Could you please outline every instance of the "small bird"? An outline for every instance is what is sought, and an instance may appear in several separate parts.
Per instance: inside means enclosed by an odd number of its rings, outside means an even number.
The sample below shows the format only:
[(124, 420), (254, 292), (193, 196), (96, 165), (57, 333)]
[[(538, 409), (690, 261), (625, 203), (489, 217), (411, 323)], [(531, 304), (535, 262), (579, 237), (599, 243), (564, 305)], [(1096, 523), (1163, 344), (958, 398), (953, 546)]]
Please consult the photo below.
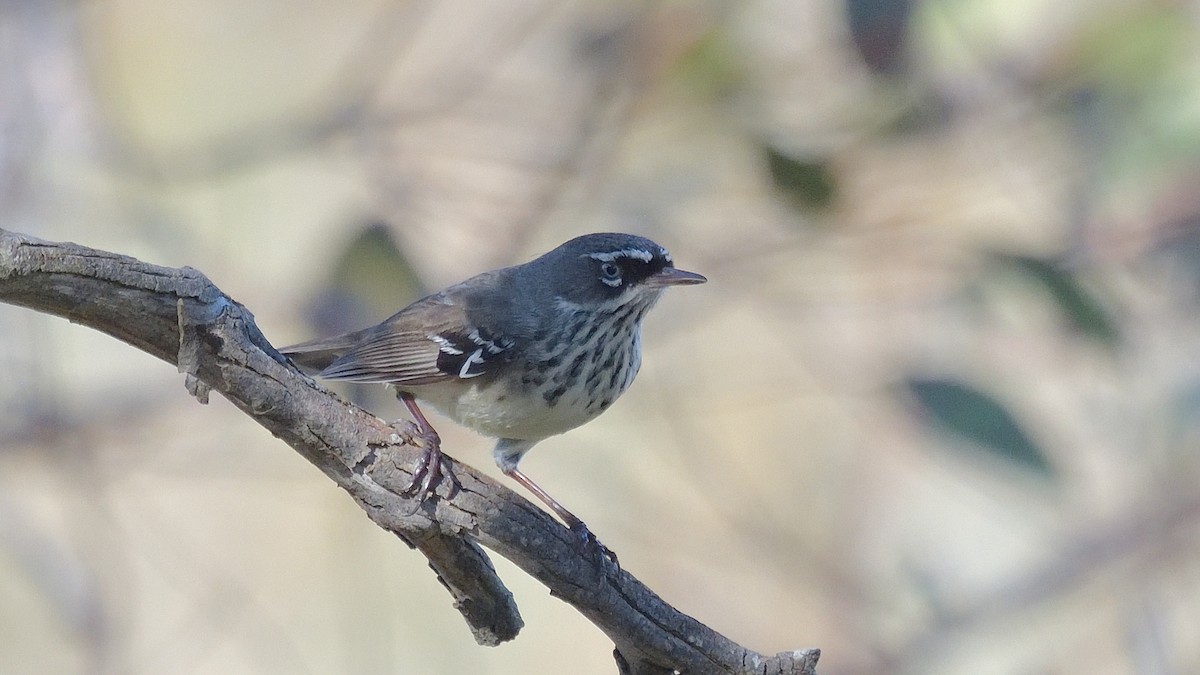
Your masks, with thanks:
[(585, 541), (599, 545), (584, 523), (518, 469), (519, 460), (539, 441), (580, 426), (601, 414), (630, 386), (641, 364), (641, 321), (668, 286), (705, 283), (706, 277), (676, 268), (667, 250), (650, 240), (630, 234), (599, 233), (580, 236), (527, 263), (486, 272), (414, 302), (378, 325), (340, 336), (298, 344), (279, 350), (300, 366), (324, 379), (390, 385), (409, 411), (423, 440), (424, 453), (406, 494), (428, 496), (441, 477), (439, 437), (416, 403), (419, 399), (463, 426), (497, 439), (493, 454), (500, 469), (539, 498)]

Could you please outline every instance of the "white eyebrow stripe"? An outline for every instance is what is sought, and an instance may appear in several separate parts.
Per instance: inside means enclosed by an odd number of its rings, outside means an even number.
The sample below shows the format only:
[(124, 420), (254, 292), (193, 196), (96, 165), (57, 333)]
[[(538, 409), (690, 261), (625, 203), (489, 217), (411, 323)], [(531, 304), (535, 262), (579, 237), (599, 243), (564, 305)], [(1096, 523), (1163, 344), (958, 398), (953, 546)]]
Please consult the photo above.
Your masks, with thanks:
[(625, 249), (617, 251), (586, 254), (587, 257), (603, 262), (611, 262), (619, 258), (634, 258), (648, 263), (652, 260), (653, 256), (650, 252), (643, 249)]

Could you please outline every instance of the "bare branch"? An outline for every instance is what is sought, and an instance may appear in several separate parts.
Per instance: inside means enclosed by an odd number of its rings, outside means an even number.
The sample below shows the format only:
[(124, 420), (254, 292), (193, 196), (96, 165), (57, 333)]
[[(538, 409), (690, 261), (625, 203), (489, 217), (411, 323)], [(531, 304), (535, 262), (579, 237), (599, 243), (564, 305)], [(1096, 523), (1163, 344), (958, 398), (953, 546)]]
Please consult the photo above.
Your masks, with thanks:
[(513, 638), (523, 625), (514, 602), (477, 542), (501, 554), (548, 587), (551, 593), (574, 606), (614, 641), (619, 672), (636, 674), (665, 672), (785, 674), (814, 673), (819, 650), (802, 650), (766, 656), (747, 650), (670, 606), (627, 572), (599, 569), (566, 528), (519, 496), (466, 465), (446, 457), (447, 468), (456, 480), (442, 482), (436, 498), (421, 502), (402, 496), (421, 450), (405, 443), (407, 433), (340, 399), (292, 368), (259, 331), (250, 312), (228, 297), (196, 270), (158, 267), (127, 257), (67, 243), (51, 243), (0, 230), (0, 300), (62, 317), (104, 332), (177, 366), (188, 378), (189, 388), (203, 401), (208, 389), (216, 390), (311, 462), (349, 493), (373, 521), (421, 551), (451, 594), (479, 643), (490, 646)]

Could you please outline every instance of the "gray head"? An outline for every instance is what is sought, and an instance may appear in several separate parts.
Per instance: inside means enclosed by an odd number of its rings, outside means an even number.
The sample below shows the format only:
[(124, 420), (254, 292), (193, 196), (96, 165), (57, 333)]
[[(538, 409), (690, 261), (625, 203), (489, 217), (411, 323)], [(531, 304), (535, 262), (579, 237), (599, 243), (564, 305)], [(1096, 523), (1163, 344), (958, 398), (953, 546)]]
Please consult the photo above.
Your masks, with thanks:
[(626, 303), (637, 299), (652, 303), (666, 286), (704, 283), (707, 279), (700, 275), (675, 268), (671, 257), (665, 248), (644, 237), (619, 233), (595, 233), (574, 238), (522, 267), (528, 283), (540, 286), (538, 295), (550, 294), (558, 301), (586, 307)]

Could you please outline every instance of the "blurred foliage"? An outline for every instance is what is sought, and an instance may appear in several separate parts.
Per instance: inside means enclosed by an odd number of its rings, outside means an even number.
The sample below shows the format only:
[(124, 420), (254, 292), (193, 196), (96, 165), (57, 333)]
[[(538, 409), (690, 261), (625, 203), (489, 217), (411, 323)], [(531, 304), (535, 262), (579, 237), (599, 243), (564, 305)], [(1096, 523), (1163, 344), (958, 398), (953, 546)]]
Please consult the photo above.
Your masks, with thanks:
[(339, 249), (328, 250), (333, 267), (326, 273), (326, 280), (315, 297), (310, 310), (316, 330), (322, 336), (347, 332), (379, 322), (426, 293), (425, 287), (408, 258), (396, 243), (392, 229), (384, 223), (373, 222), (361, 227), (354, 236)]
[(1180, 58), (1186, 56), (1189, 42), (1194, 36), (1194, 27), (1189, 25), (1192, 20), (1183, 6), (1173, 7), (1161, 2), (1143, 5), (1133, 5), (1122, 10), (1096, 13), (1092, 21), (1084, 27), (1076, 42), (1077, 57), (1087, 77), (1093, 81), (1118, 86), (1133, 91), (1156, 86), (1163, 75), (1174, 71), (1181, 63)]
[(1061, 262), (1027, 255), (997, 252), (989, 256), (993, 265), (1003, 273), (1015, 274), (1034, 283), (1044, 291), (1054, 303), (1066, 323), (1083, 335), (1099, 342), (1110, 348), (1116, 348), (1120, 341), (1120, 327), (1117, 319), (1105, 306), (1073, 273), (1069, 272)]
[[(1194, 4), (1168, 1), (771, 0), (731, 3), (388, 2), (290, 3), (119, 0), (100, 4), (0, 3), (0, 210), (5, 226), (203, 270), (252, 310), (272, 339), (300, 340), (371, 325), (434, 286), (531, 256), (585, 230), (627, 229), (651, 236), (712, 282), (696, 293), (669, 294), (648, 321), (643, 372), (620, 406), (534, 453), (549, 481), (663, 597), (756, 648), (824, 647), (823, 675), (1049, 672), (1123, 675), (1153, 663), (1163, 672), (1200, 672), (1200, 488), (1200, 197), (1200, 26)], [(196, 664), (207, 672), (553, 672), (612, 673), (607, 638), (514, 570), (506, 571), (531, 633), (498, 650), (478, 650), (420, 558), (379, 534), (315, 472), (223, 406), (197, 407), (170, 370), (70, 325), (0, 306), (0, 405), (0, 531), (33, 533), (0, 542), (0, 653), (29, 672), (155, 671)], [(51, 563), (33, 586), (4, 560), (40, 560), (36, 552), (79, 559), (106, 632), (86, 637), (46, 589), (73, 587)], [(447, 447), (488, 471), (487, 442), (446, 424)], [(1026, 475), (1041, 477), (1061, 499), (1039, 500)], [(813, 214), (830, 227), (797, 228)]]
[(1114, 11), (1098, 12), (1085, 22), (1072, 43), (1064, 46), (1064, 59), (1055, 66), (1063, 71), (1045, 73), (1049, 89), (1069, 92), (1083, 138), (1096, 165), (1091, 170), (1111, 184), (1131, 183), (1152, 186), (1163, 178), (1164, 171), (1175, 164), (1192, 165), (1200, 153), (1200, 101), (1196, 96), (1200, 78), (1192, 52), (1197, 39), (1194, 17), (1182, 6), (1159, 3), (1135, 3)]
[(762, 148), (773, 183), (779, 192), (793, 205), (803, 211), (821, 211), (829, 208), (836, 196), (836, 179), (828, 160), (821, 158), (802, 159), (787, 154), (769, 145)]
[(674, 63), (673, 76), (685, 84), (690, 91), (702, 97), (719, 98), (727, 97), (735, 93), (745, 80), (744, 65), (736, 45), (732, 43), (727, 31), (714, 29), (695, 40)]
[(907, 64), (907, 45), (909, 37), (913, 0), (844, 0), (852, 42), (866, 65), (876, 74), (893, 76), (902, 73)]
[(924, 378), (913, 376), (904, 381), (906, 388), (915, 398), (928, 422), (936, 428), (966, 440), (970, 444), (954, 446), (963, 449), (978, 448), (1034, 474), (1046, 478), (1055, 478), (1055, 470), (1047, 460), (1044, 453), (1033, 441), (1005, 406), (995, 398), (964, 382), (945, 378)]

